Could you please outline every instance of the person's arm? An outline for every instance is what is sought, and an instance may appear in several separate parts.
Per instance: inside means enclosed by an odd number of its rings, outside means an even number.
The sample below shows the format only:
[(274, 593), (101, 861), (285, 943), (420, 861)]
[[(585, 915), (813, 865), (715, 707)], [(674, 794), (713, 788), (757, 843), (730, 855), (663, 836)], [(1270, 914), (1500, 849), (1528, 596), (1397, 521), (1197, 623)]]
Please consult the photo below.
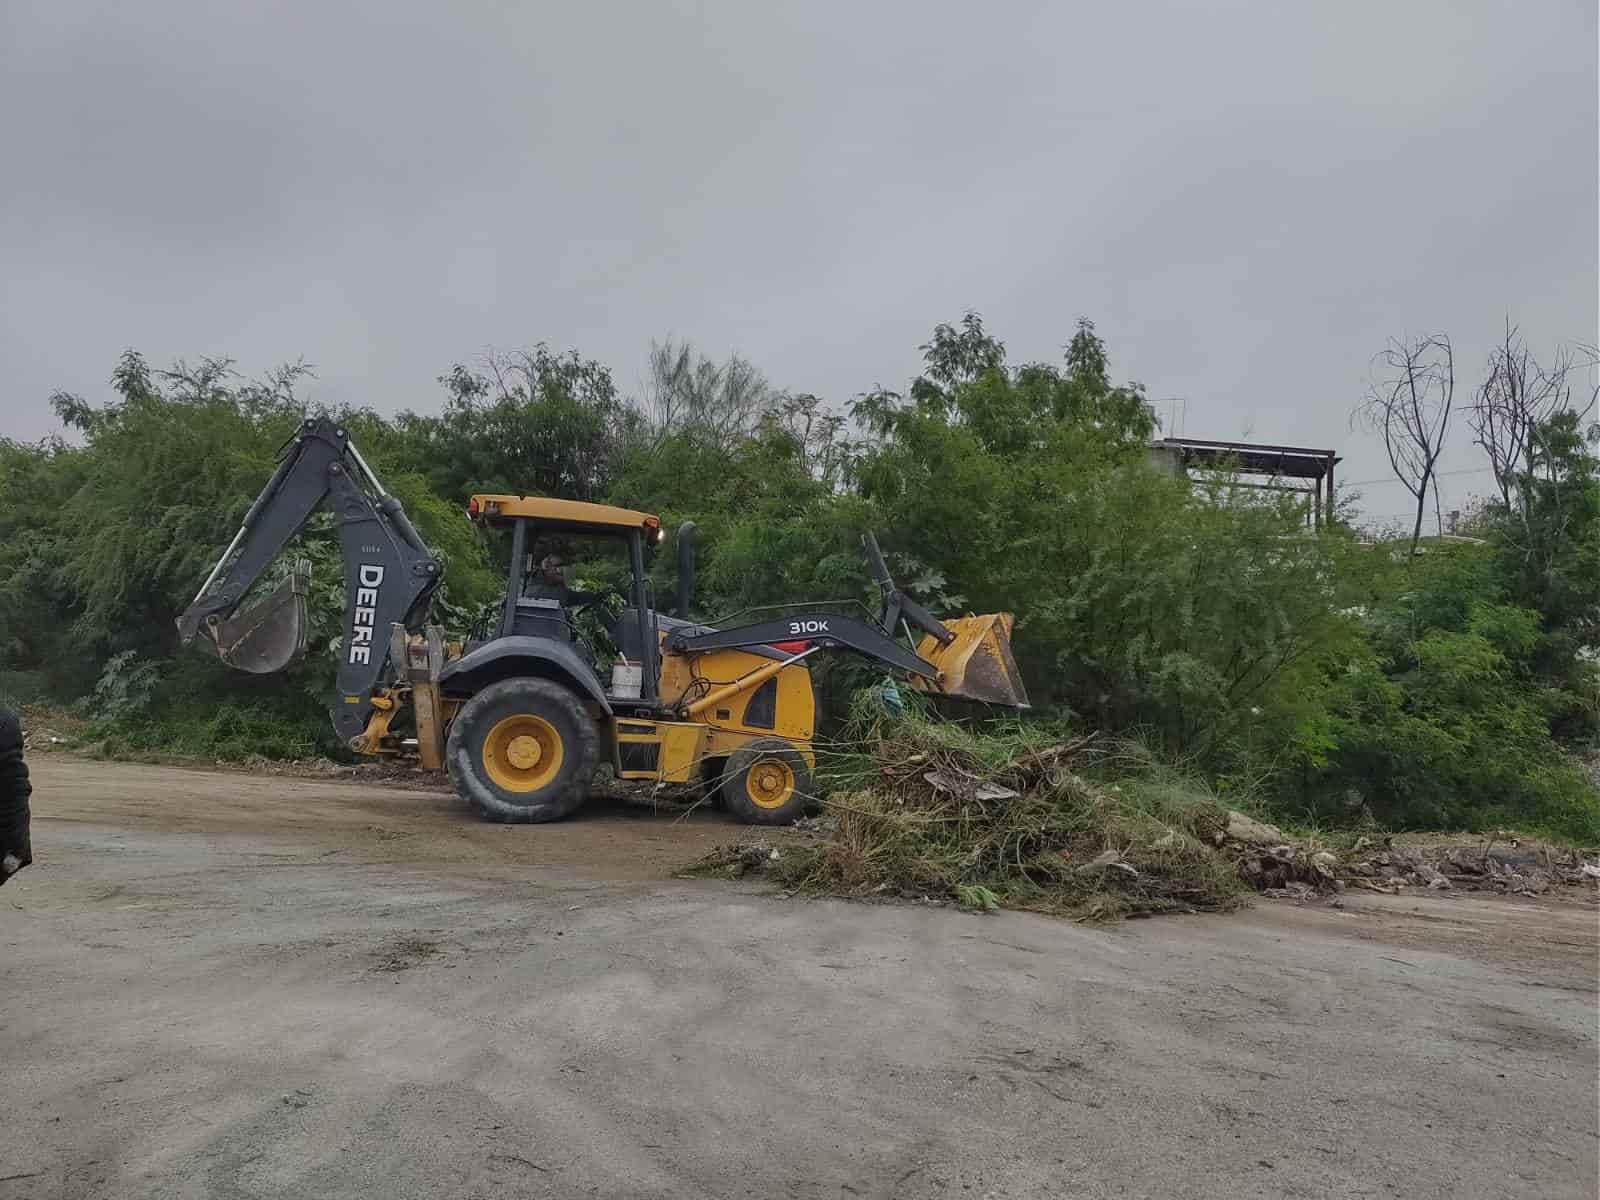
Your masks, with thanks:
[(31, 785), (23, 754), (22, 730), (17, 716), (8, 709), (0, 708), (0, 886), (10, 875), (32, 862), (29, 830)]

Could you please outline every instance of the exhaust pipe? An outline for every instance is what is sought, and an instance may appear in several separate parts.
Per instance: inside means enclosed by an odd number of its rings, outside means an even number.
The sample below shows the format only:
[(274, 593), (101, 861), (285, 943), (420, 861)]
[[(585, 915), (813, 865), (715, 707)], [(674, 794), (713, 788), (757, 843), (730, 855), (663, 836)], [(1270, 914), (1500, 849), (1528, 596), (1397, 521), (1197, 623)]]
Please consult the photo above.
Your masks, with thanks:
[(693, 521), (684, 521), (676, 531), (677, 583), (673, 614), (681, 620), (689, 620), (689, 610), (695, 582), (697, 527)]

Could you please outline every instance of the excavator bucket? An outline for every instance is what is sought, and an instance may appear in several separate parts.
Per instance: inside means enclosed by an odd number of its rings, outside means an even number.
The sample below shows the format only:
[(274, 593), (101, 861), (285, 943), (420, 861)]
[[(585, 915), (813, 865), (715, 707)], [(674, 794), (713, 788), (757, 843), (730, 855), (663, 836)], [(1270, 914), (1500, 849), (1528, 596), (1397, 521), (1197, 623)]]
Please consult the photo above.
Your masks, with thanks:
[(936, 668), (940, 674), (936, 682), (914, 678), (911, 685), (935, 695), (947, 695), (1018, 708), (1030, 707), (1026, 691), (1011, 648), (1012, 613), (1000, 613), (949, 619), (941, 622), (954, 638), (943, 645), (934, 635), (926, 635), (918, 647), (917, 654)]
[(248, 673), (268, 674), (283, 670), (304, 655), (307, 642), (307, 596), (310, 578), (310, 563), (301, 559), (292, 572), (265, 598), (227, 620), (208, 619), (201, 643), (231, 667)]

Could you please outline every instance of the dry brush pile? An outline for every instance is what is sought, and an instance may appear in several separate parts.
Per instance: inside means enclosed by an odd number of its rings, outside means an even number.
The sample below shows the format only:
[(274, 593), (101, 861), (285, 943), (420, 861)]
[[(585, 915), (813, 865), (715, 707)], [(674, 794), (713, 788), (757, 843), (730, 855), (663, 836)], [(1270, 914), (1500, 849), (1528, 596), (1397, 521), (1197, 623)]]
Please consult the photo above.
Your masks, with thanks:
[(1092, 736), (1060, 741), (1024, 726), (992, 726), (984, 733), (922, 716), (877, 716), (856, 724), (848, 753), (819, 752), (819, 775), (831, 784), (821, 818), (803, 824), (810, 836), (774, 843), (744, 843), (721, 848), (695, 866), (700, 873), (744, 874), (754, 868), (793, 889), (839, 895), (953, 901), (974, 909), (1023, 908), (1091, 919), (1231, 908), (1248, 889), (1233, 843), (1226, 839), (1231, 813), (1210, 791), (1155, 761), (1138, 746), (1099, 744)]

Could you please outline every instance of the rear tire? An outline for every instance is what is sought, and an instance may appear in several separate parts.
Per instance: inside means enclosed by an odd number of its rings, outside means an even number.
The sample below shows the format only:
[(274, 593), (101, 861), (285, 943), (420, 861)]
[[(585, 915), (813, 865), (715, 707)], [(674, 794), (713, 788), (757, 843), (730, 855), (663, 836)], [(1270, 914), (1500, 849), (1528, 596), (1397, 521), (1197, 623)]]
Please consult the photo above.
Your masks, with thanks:
[(599, 755), (599, 733), (594, 719), (575, 692), (552, 680), (518, 677), (488, 685), (463, 704), (451, 724), (446, 747), (447, 770), (459, 796), (476, 805), (485, 820), (514, 823), (543, 823), (568, 816), (587, 799)]
[(813, 784), (810, 770), (799, 750), (787, 741), (777, 738), (760, 738), (747, 743), (729, 757), (721, 788), (727, 810), (744, 823), (763, 825), (783, 825), (791, 823), (803, 814), (806, 805), (812, 798)]

